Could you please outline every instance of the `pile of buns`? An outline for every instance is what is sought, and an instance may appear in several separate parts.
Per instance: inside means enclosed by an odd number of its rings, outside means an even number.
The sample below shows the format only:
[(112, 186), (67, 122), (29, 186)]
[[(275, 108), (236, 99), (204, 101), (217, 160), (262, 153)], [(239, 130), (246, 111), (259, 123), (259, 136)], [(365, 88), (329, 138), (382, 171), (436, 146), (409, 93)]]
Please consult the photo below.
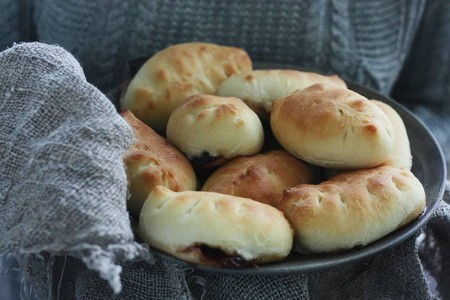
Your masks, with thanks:
[(203, 43), (189, 43), (172, 46), (152, 56), (132, 79), (121, 99), (122, 115), (134, 130), (136, 141), (124, 156), (129, 182), (128, 212), (139, 218), (138, 237), (151, 246), (188, 262), (217, 267), (242, 267), (281, 261), (292, 251), (306, 254), (338, 252), (369, 244), (417, 218), (425, 209), (425, 193), (421, 183), (411, 172), (412, 160), (407, 132), (400, 116), (387, 104), (367, 98), (347, 88), (346, 83), (336, 75), (330, 76), (292, 70), (253, 70), (250, 56), (242, 49)]

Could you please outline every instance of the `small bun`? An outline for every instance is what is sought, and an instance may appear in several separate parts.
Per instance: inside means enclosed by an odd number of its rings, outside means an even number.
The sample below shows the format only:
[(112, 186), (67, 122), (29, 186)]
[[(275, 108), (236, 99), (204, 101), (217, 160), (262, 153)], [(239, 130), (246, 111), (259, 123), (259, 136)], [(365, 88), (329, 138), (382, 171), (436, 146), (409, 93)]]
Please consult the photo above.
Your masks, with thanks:
[(277, 150), (249, 157), (244, 156), (236, 158), (216, 170), (207, 180), (201, 190), (248, 198), (276, 207), (284, 189), (295, 186), (302, 183), (314, 183), (315, 179), (315, 175), (313, 169), (305, 163), (297, 159), (284, 150)]
[(145, 203), (140, 216), (138, 231), (139, 237), (153, 247), (179, 258), (193, 263), (217, 267), (238, 267), (273, 262), (281, 260), (287, 256), (292, 248), (293, 234), (292, 228), (281, 212), (270, 206), (249, 199), (208, 192), (194, 192), (188, 191), (176, 193), (158, 185), (151, 193)]
[(201, 157), (206, 153), (212, 157), (229, 159), (242, 155), (253, 155), (259, 153), (262, 147), (264, 140), (264, 136), (262, 124), (258, 117), (242, 100), (232, 97), (221, 97), (209, 95), (196, 95), (188, 98), (178, 105), (173, 112), (170, 117), (167, 128), (167, 138), (191, 160)]
[(286, 96), (298, 90), (302, 90), (316, 83), (322, 83), (339, 88), (347, 88), (345, 82), (336, 75), (330, 76), (326, 76), (315, 73), (307, 72), (303, 72), (295, 70), (253, 70), (231, 76), (222, 82), (219, 86), (217, 94), (221, 96), (233, 96), (241, 99), (246, 103), (262, 118), (269, 119), (272, 108), (272, 102), (278, 99)]
[(422, 184), (409, 170), (385, 166), (380, 166), (372, 169), (359, 170), (339, 175), (318, 185), (303, 184), (290, 189), (285, 190), (278, 206), (293, 226), (295, 231), (294, 250), (303, 253), (314, 253), (339, 251), (357, 246), (364, 246), (411, 222), (423, 212), (425, 207), (425, 194)]
[(192, 190), (196, 190), (196, 176), (190, 162), (172, 145), (145, 124), (134, 117), (130, 111), (125, 111), (121, 115), (132, 128), (136, 139), (130, 149), (124, 154), (123, 159), (126, 166), (129, 185), (129, 191), (130, 197), (127, 202), (127, 206), (130, 213), (138, 216), (142, 206), (149, 194), (155, 186), (162, 185), (174, 191)]
[(205, 43), (186, 43), (172, 46), (157, 53), (144, 64), (130, 83), (121, 101), (121, 110), (127, 109), (133, 112), (135, 116), (158, 132), (164, 132), (171, 112), (179, 102), (194, 94), (215, 94), (219, 84), (229, 76), (253, 69), (249, 55), (242, 49)]
[(316, 84), (302, 91), (298, 91), (274, 102), (271, 117), (271, 127), (276, 138), (282, 147), (298, 158), (317, 166), (342, 169), (354, 169), (374, 167), (384, 162), (391, 154), (394, 146), (395, 138), (393, 127), (390, 121), (380, 108), (362, 96), (348, 89), (338, 89), (321, 84)]

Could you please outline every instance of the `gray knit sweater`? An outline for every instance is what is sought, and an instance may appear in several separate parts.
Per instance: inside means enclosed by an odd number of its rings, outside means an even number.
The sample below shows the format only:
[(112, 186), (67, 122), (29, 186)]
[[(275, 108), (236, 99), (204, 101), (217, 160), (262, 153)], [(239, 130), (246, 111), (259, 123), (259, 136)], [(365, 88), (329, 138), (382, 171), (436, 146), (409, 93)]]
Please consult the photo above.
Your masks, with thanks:
[(149, 56), (170, 45), (182, 42), (201, 41), (241, 47), (248, 51), (254, 61), (285, 63), (334, 73), (389, 94), (395, 84), (395, 98), (407, 101), (433, 103), (443, 105), (450, 95), (450, 2), (445, 0), (426, 1), (422, 0), (365, 0), (361, 1), (341, 0), (217, 1), (156, 0), (150, 1), (61, 1), (2, 0), (0, 12), (0, 50), (12, 45), (13, 42), (35, 40), (62, 46), (74, 55), (81, 63), (89, 81), (105, 92), (117, 86), (125, 79), (129, 60), (144, 56)]
[[(82, 66), (88, 81), (106, 93), (118, 88), (129, 75), (129, 62), (137, 58), (149, 56), (170, 45), (183, 42), (200, 41), (241, 47), (247, 51), (255, 62), (284, 63), (328, 73), (333, 73), (375, 89), (409, 105), (430, 127), (442, 145), (448, 161), (450, 161), (450, 108), (450, 0), (359, 0), (312, 0), (244, 1), (240, 0), (218, 1), (184, 1), (180, 0), (126, 1), (121, 0), (101, 1), (0, 0), (0, 52), (16, 42), (37, 40), (45, 43), (60, 45), (75, 56)], [(316, 274), (267, 278), (247, 279), (243, 276), (227, 276), (197, 272), (184, 276), (183, 270), (169, 268), (162, 262), (151, 268), (142, 261), (122, 264), (125, 290), (131, 293), (121, 295), (126, 299), (132, 299), (136, 292), (151, 298), (150, 293), (167, 298), (185, 298), (188, 294), (217, 299), (228, 286), (227, 295), (241, 297), (245, 291), (249, 297), (260, 294), (264, 298), (291, 298), (301, 294), (305, 299), (381, 295), (393, 295), (388, 283), (382, 283), (376, 270), (386, 261), (402, 260), (404, 248), (413, 249), (415, 242), (411, 239), (393, 250), (361, 264), (355, 270), (350, 267)], [(51, 263), (38, 259), (28, 261), (28, 269), (49, 271), (33, 278), (35, 285), (42, 286), (50, 280), (54, 287), (61, 287), (68, 299), (108, 299), (112, 297), (106, 283), (91, 272), (74, 256), (52, 257)], [(429, 297), (426, 283), (403, 281), (402, 297)], [(388, 287), (380, 290), (358, 290), (357, 278), (363, 276), (374, 282), (374, 287)], [(420, 265), (408, 265), (391, 276), (402, 277), (404, 272), (420, 269)], [(345, 295), (339, 287), (354, 282), (351, 290), (359, 294)], [(325, 290), (331, 283), (337, 288), (332, 291)], [(41, 295), (56, 293), (50, 289)]]

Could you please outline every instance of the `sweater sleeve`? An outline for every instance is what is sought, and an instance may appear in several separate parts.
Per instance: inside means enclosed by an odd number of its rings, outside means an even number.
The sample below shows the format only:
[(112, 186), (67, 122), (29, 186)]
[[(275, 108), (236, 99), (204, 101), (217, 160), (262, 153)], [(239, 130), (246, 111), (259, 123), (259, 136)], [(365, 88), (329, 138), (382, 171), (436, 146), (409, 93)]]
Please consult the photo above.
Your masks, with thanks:
[(2, 0), (0, 3), (0, 51), (12, 46), (14, 42), (26, 42), (35, 40), (35, 33), (32, 14), (33, 14), (33, 0)]
[(447, 168), (450, 168), (450, 53), (450, 0), (434, 0), (427, 2), (422, 20), (409, 55), (392, 92), (393, 98), (408, 106), (426, 125), (434, 135), (441, 146), (447, 162)]
[(450, 30), (450, 1), (446, 0), (435, 0), (427, 2), (422, 20), (410, 53), (401, 72), (392, 94), (394, 98), (406, 104), (423, 104), (441, 110), (445, 110), (450, 113)]

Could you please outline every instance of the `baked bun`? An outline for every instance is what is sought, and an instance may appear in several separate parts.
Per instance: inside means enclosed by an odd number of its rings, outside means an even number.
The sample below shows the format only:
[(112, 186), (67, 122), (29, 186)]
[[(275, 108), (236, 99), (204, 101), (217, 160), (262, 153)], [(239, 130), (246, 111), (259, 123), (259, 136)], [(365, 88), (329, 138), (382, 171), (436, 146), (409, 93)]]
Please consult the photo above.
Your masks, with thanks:
[(236, 158), (216, 170), (207, 180), (201, 190), (248, 198), (276, 207), (284, 189), (295, 186), (302, 183), (314, 183), (315, 179), (315, 174), (313, 170), (310, 166), (294, 157), (287, 152), (282, 150), (277, 150), (254, 156), (244, 156)]
[(287, 256), (292, 248), (293, 230), (281, 212), (270, 206), (249, 199), (209, 192), (195, 192), (187, 191), (177, 193), (163, 187), (159, 186), (154, 188), (145, 203), (141, 212), (138, 230), (139, 237), (151, 246), (188, 262), (216, 267), (238, 267), (273, 262), (281, 260)]
[(143, 65), (130, 83), (121, 101), (121, 109), (128, 109), (134, 113), (136, 117), (159, 132), (164, 132), (171, 112), (178, 103), (190, 96), (196, 94), (215, 94), (219, 84), (229, 76), (253, 69), (249, 55), (244, 50), (237, 48), (204, 43), (187, 43), (172, 46), (157, 53)]
[(310, 185), (304, 184), (285, 190), (278, 206), (293, 226), (295, 231), (294, 250), (303, 253), (314, 253), (338, 251), (368, 244), (407, 224), (416, 218), (425, 210), (425, 193), (421, 183), (409, 170), (385, 166), (380, 166), (372, 169), (359, 170), (337, 176), (318, 185)]
[(345, 82), (336, 75), (330, 76), (326, 76), (315, 73), (307, 72), (303, 72), (295, 70), (253, 70), (229, 77), (220, 84), (218, 89), (217, 94), (221, 96), (231, 96), (239, 98), (246, 102), (261, 118), (269, 119), (272, 108), (272, 102), (278, 99), (286, 96), (297, 90), (302, 90), (316, 83), (324, 83), (337, 88), (347, 88)]
[(392, 107), (387, 104), (377, 100), (371, 100), (371, 102), (375, 104), (382, 110), (392, 123), (394, 131), (395, 139), (394, 147), (392, 153), (384, 163), (384, 164), (389, 165), (394, 167), (405, 168), (411, 171), (412, 165), (412, 158), (409, 140), (404, 122), (400, 116)]
[(196, 176), (190, 163), (176, 148), (149, 127), (139, 120), (129, 111), (125, 111), (121, 115), (132, 128), (136, 139), (131, 147), (124, 155), (123, 159), (126, 166), (129, 185), (129, 191), (130, 197), (127, 203), (129, 212), (138, 216), (142, 206), (152, 189), (157, 185), (162, 185), (174, 191), (195, 190), (197, 185), (196, 180)]
[(202, 158), (205, 154), (215, 158), (223, 158), (230, 159), (242, 155), (253, 155), (259, 153), (262, 147), (264, 140), (264, 136), (262, 124), (256, 113), (251, 110), (242, 100), (232, 97), (221, 97), (209, 95), (194, 95), (180, 103), (174, 110), (170, 117), (167, 128), (167, 138), (191, 160)]
[(394, 146), (395, 138), (392, 124), (380, 108), (362, 96), (348, 89), (338, 89), (320, 84), (316, 84), (304, 90), (295, 92), (274, 102), (271, 117), (271, 125), (274, 135), (282, 147), (298, 158), (317, 166), (342, 169), (354, 169), (374, 167), (384, 162), (391, 154)]
[[(377, 100), (370, 100), (375, 104), (384, 112), (391, 122), (393, 126), (395, 138), (394, 148), (391, 154), (385, 162), (383, 162), (383, 165), (389, 165), (394, 167), (403, 168), (411, 170), (412, 166), (412, 157), (411, 153), (409, 140), (405, 126), (399, 114), (391, 107), (387, 104)], [(326, 168), (328, 169), (324, 169), (324, 177), (327, 179), (331, 178), (337, 175), (349, 172), (352, 170), (340, 169), (330, 169)]]

